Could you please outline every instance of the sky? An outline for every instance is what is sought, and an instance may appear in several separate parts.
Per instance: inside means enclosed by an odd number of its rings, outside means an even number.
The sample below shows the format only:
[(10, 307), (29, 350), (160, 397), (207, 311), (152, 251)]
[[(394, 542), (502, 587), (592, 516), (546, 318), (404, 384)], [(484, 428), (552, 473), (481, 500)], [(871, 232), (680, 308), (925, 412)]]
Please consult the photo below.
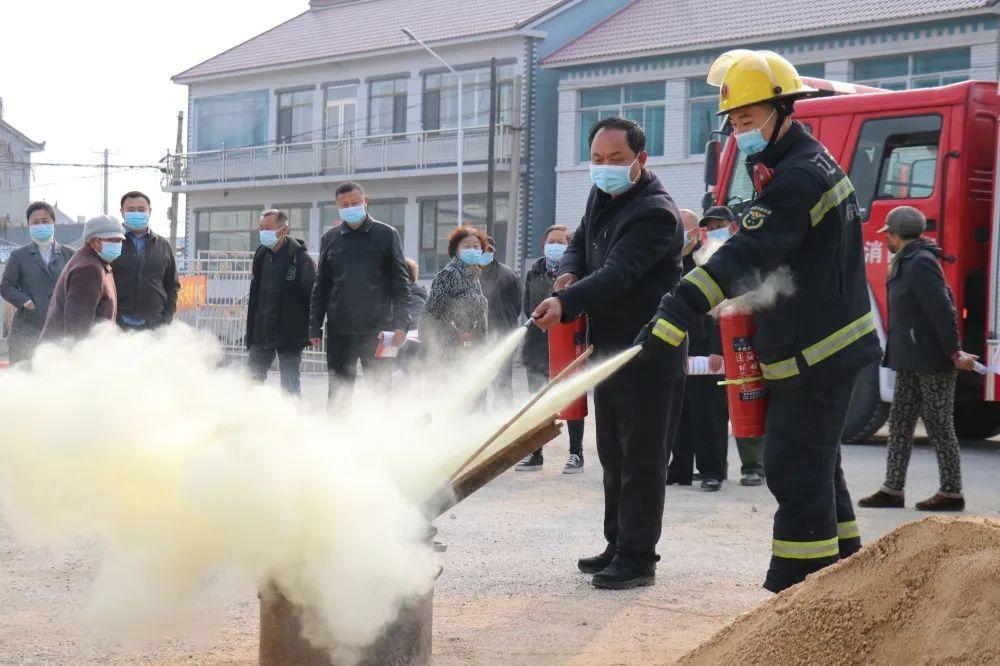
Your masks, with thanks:
[[(186, 87), (172, 83), (170, 77), (308, 9), (308, 0), (3, 0), (4, 63), (0, 71), (0, 95), (3, 99), (5, 120), (31, 139), (45, 144), (45, 150), (32, 156), (33, 162), (100, 163), (104, 147), (111, 149), (110, 165), (155, 165), (175, 145), (177, 111), (186, 111)], [(30, 196), (53, 203), (72, 217), (101, 214), (103, 195), (101, 168), (36, 166)], [(113, 169), (109, 179), (109, 211), (117, 214), (120, 195), (134, 188), (148, 193), (153, 201), (152, 228), (166, 235), (170, 195), (161, 191), (161, 173), (152, 169)]]

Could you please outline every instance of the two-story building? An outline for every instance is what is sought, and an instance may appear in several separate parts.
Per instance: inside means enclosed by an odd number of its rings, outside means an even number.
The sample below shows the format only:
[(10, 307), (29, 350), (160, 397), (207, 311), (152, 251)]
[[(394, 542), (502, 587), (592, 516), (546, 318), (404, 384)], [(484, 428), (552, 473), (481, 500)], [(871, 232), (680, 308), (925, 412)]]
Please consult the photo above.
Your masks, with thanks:
[[(311, 0), (308, 10), (290, 20), (175, 76), (174, 81), (188, 86), (188, 152), (174, 157), (164, 189), (186, 193), (186, 246), (189, 259), (204, 250), (254, 250), (257, 218), (263, 208), (281, 208), (289, 213), (293, 234), (316, 250), (321, 235), (336, 219), (335, 188), (347, 179), (362, 182), (370, 198), (370, 214), (398, 229), (407, 255), (418, 259), (425, 278), (447, 263), (446, 238), (460, 220), (486, 227), (492, 59), (496, 59), (497, 122), (495, 126), (493, 233), (501, 258), (518, 266), (526, 253), (537, 256), (536, 234), (555, 220), (556, 94), (558, 75), (539, 69), (540, 60), (626, 4), (628, 0), (508, 0), (496, 4), (460, 0)], [(428, 45), (462, 77), (464, 179), (461, 217), (457, 211), (458, 77), (403, 32), (404, 28)]]
[(645, 127), (650, 168), (661, 178), (680, 206), (698, 210), (704, 190), (704, 146), (719, 123), (716, 116), (718, 89), (704, 83), (708, 68), (718, 54), (733, 48), (771, 49), (795, 63), (801, 75), (866, 84), (889, 89), (938, 86), (970, 79), (996, 80), (998, 72), (998, 8), (996, 0), (912, 0), (893, 2), (882, 0), (760, 0), (750, 3), (716, 0), (700, 2), (671, 2), (667, 0), (637, 0), (544, 59), (542, 69), (559, 73), (557, 194), (556, 221), (573, 227), (579, 223), (590, 187), (587, 136), (596, 120), (615, 115), (634, 119)]
[(44, 150), (45, 142), (37, 142), (29, 138), (3, 119), (3, 103), (0, 99), (0, 237), (6, 229), (26, 225), (25, 213), (30, 201), (31, 167), (31, 154)]

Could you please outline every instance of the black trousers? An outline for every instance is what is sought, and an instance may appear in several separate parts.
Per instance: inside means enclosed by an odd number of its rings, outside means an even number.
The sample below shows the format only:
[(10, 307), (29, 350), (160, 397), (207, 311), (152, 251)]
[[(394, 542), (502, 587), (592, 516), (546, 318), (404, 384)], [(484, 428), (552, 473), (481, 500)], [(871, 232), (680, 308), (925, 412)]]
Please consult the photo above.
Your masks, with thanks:
[(301, 395), (301, 365), (302, 349), (280, 350), (260, 345), (251, 345), (248, 355), (248, 363), (251, 376), (256, 382), (265, 382), (276, 355), (278, 360), (281, 387), (285, 392), (296, 396)]
[(605, 497), (604, 532), (608, 542), (616, 547), (616, 557), (642, 564), (657, 562), (656, 546), (661, 535), (664, 504), (667, 455), (676, 434), (683, 399), (685, 379), (681, 377), (657, 386), (625, 388), (603, 384), (596, 387), (594, 396), (598, 454), (602, 465)]
[(718, 379), (710, 376), (692, 376), (687, 378), (679, 427), (671, 452), (667, 475), (667, 483), (692, 484), (693, 469), (695, 465), (704, 479), (724, 480), (727, 476), (728, 432), (728, 406), (725, 388), (718, 385)]
[(851, 378), (830, 387), (771, 391), (764, 440), (764, 465), (768, 487), (779, 504), (774, 519), (772, 556), (764, 587), (773, 592), (778, 592), (803, 580), (807, 575), (854, 553), (861, 547), (860, 537), (850, 497), (841, 466), (840, 442), (855, 380)]
[(385, 363), (379, 363), (375, 356), (378, 344), (378, 331), (366, 334), (341, 335), (328, 333), (326, 343), (328, 374), (328, 395), (330, 403), (336, 399), (341, 389), (346, 389), (349, 397), (356, 380), (358, 360), (360, 360), (366, 378), (380, 380), (388, 369)]

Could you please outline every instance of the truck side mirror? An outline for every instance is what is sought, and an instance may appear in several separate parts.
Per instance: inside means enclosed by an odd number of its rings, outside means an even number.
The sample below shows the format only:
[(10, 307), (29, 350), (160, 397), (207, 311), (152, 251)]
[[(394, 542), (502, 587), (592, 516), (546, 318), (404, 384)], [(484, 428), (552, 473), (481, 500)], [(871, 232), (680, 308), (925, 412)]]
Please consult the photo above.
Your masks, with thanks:
[(713, 139), (707, 142), (705, 148), (705, 156), (704, 181), (707, 187), (716, 185), (718, 180), (718, 168), (721, 151), (721, 141)]

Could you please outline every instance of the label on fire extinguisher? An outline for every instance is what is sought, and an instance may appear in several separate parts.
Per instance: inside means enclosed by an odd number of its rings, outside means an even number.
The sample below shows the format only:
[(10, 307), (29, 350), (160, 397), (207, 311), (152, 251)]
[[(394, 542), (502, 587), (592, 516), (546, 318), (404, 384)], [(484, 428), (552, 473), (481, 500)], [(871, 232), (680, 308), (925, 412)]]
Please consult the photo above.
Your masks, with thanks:
[(733, 346), (736, 353), (737, 367), (737, 376), (742, 380), (751, 380), (740, 385), (739, 396), (740, 401), (752, 401), (764, 398), (766, 393), (762, 380), (758, 379), (761, 375), (758, 359), (752, 345), (752, 339), (748, 337), (738, 337), (733, 339)]

